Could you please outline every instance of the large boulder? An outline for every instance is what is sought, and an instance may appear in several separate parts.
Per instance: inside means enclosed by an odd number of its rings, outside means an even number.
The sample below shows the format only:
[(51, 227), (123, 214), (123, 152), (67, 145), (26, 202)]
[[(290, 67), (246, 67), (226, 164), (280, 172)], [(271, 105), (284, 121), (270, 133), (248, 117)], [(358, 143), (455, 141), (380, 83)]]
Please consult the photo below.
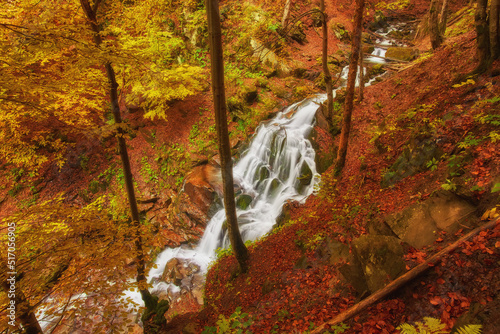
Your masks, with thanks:
[(415, 248), (420, 248), (432, 244), (436, 238), (436, 232), (441, 230), (450, 233), (456, 232), (461, 226), (466, 225), (473, 216), (476, 210), (475, 207), (463, 199), (448, 191), (439, 191), (422, 203), (418, 203), (406, 208), (400, 212), (387, 216), (385, 220), (392, 230), (399, 238)]
[(338, 268), (344, 280), (350, 284), (361, 298), (382, 288), (389, 282), (405, 272), (405, 263), (403, 259), (404, 252), (399, 239), (395, 237), (382, 235), (364, 235), (352, 241), (351, 252), (349, 245), (327, 238), (317, 250), (318, 256), (330, 264)]
[(400, 240), (392, 236), (374, 235), (363, 235), (353, 241), (353, 250), (360, 264), (363, 271), (368, 289), (372, 293), (382, 288), (388, 283), (396, 278), (405, 272), (405, 263), (403, 260), (404, 251)]
[(386, 219), (387, 224), (391, 227), (392, 231), (402, 240), (416, 248), (421, 248), (434, 242), (436, 238), (435, 234), (437, 227), (430, 214), (426, 205), (418, 203), (407, 208), (400, 212), (388, 216)]
[(340, 242), (329, 238), (328, 238), (317, 248), (317, 255), (331, 265), (337, 267), (343, 278), (346, 282), (352, 286), (357, 293), (359, 297), (364, 296), (369, 292), (365, 277), (358, 258), (351, 253), (349, 245)]

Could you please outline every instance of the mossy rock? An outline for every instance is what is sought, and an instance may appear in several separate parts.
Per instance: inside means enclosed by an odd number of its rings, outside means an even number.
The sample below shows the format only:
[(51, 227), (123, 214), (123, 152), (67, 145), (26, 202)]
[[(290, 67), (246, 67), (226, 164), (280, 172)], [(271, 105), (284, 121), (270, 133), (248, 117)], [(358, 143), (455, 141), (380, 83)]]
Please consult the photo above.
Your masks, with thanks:
[(387, 26), (387, 18), (382, 11), (378, 10), (375, 13), (374, 17), (372, 22), (370, 23), (369, 28), (374, 31), (385, 27)]
[(308, 164), (305, 162), (304, 161), (301, 167), (299, 179), (301, 184), (305, 186), (310, 185), (313, 175), (312, 176), (312, 171)]
[(368, 45), (364, 44), (362, 50), (363, 50), (363, 54), (366, 55), (372, 54), (375, 49), (376, 48), (372, 45)]
[(236, 201), (236, 206), (239, 208), (243, 210), (245, 210), (249, 207), (253, 200), (253, 199), (250, 195), (246, 194), (243, 194), (239, 196)]
[(403, 47), (389, 47), (386, 52), (385, 57), (387, 58), (404, 61), (410, 61), (414, 60), (418, 57), (419, 53), (419, 50), (415, 48)]
[(374, 77), (381, 74), (385, 72), (384, 67), (383, 69), (383, 64), (375, 64), (370, 68), (369, 72), (369, 76), (372, 77)]
[(290, 33), (290, 37), (294, 40), (298, 42), (300, 44), (304, 44), (307, 42), (306, 37), (307, 37), (304, 31), (303, 24), (303, 23), (299, 21), (298, 23), (294, 25), (294, 27)]
[(386, 187), (391, 186), (405, 178), (427, 169), (427, 163), (430, 161), (440, 159), (442, 152), (436, 143), (436, 141), (431, 138), (421, 140), (415, 139), (403, 150), (401, 155), (397, 158), (395, 162), (383, 176), (381, 183), (382, 187)]
[(335, 23), (331, 25), (331, 29), (335, 37), (339, 40), (343, 42), (349, 42), (351, 38), (349, 32), (342, 23)]
[(305, 86), (295, 86), (293, 89), (293, 94), (294, 98), (298, 100), (302, 100), (304, 99), (313, 93), (313, 91), (310, 87), (303, 85)]

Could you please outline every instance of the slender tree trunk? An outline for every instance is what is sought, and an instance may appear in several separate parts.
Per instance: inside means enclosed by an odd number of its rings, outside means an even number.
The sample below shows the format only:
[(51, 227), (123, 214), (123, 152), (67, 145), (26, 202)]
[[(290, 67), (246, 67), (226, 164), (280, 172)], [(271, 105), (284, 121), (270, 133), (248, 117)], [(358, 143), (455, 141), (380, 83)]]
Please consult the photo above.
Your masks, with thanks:
[(440, 47), (443, 41), (443, 36), (442, 38), (439, 22), (439, 13), (438, 8), (439, 0), (431, 0), (430, 8), (429, 13), (429, 28), (431, 44), (434, 50)]
[(499, 58), (500, 54), (500, 47), (499, 24), (499, 4), (500, 0), (491, 0), (490, 7), (489, 24), (489, 28), (490, 50), (491, 60), (493, 61)]
[(330, 72), (328, 68), (328, 44), (327, 13), (326, 15), (324, 0), (321, 0), (320, 5), (320, 9), (322, 13), (323, 20), (322, 27), (322, 36), (323, 40), (322, 47), (322, 63), (327, 94), (327, 119), (331, 128), (333, 125), (333, 96), (332, 77)]
[(292, 0), (286, 0), (285, 7), (284, 6), (284, 11), (282, 19), (282, 25), (283, 29), (288, 23), (288, 19), (290, 14), (290, 9)]
[(354, 21), (354, 32), (352, 38), (352, 50), (350, 59), (347, 88), (341, 134), (338, 152), (335, 167), (336, 173), (340, 173), (345, 164), (350, 131), (354, 97), (355, 89), (355, 83), (357, 74), (358, 62), (360, 51), (360, 45), (362, 28), (363, 12), (365, 1), (363, 0), (356, 0), (356, 9)]
[(238, 226), (235, 206), (231, 151), (228, 132), (225, 93), (223, 56), (219, 8), (218, 0), (206, 0), (206, 5), (208, 21), (209, 39), (211, 62), (212, 86), (215, 113), (215, 117), (218, 139), (224, 195), (224, 204), (226, 215), (228, 232), (233, 252), (243, 272), (247, 271), (248, 251), (242, 239)]
[(487, 8), (488, 0), (477, 0), (477, 5), (475, 15), (475, 25), (477, 36), (477, 52), (479, 63), (473, 73), (483, 73), (490, 66), (491, 60), (489, 34), (487, 12)]
[[(106, 72), (109, 84), (109, 97), (111, 101), (112, 111), (118, 134), (117, 138), (120, 156), (124, 172), (126, 190), (130, 207), (132, 224), (135, 230), (135, 245), (137, 268), (137, 276), (136, 278), (141, 296), (148, 311), (155, 311), (157, 306), (157, 299), (152, 296), (147, 287), (145, 259), (142, 238), (140, 230), (140, 220), (134, 188), (130, 162), (124, 135), (125, 134), (121, 124), (123, 124), (120, 112), (117, 93), (118, 85), (113, 67), (109, 61), (105, 65)], [(89, 21), (94, 34), (94, 42), (99, 47), (102, 41), (96, 15), (99, 1), (95, 1), (94, 6), (91, 7), (88, 0), (80, 0), (81, 5)]]
[[(23, 333), (28, 334), (43, 334), (43, 332), (36, 317), (33, 309), (30, 305), (23, 292), (19, 287), (16, 287), (14, 301), (15, 301), (16, 317), (24, 329)], [(7, 295), (10, 287), (6, 280), (3, 280), (2, 287)]]
[(363, 46), (361, 42), (360, 50), (359, 63), (360, 72), (359, 79), (360, 77), (359, 88), (359, 92), (358, 101), (362, 101), (364, 98), (364, 89), (365, 85), (364, 78), (364, 57)]
[(448, 5), (448, 0), (443, 0), (443, 2), (439, 19), (440, 34), (444, 37), (446, 30), (447, 23)]

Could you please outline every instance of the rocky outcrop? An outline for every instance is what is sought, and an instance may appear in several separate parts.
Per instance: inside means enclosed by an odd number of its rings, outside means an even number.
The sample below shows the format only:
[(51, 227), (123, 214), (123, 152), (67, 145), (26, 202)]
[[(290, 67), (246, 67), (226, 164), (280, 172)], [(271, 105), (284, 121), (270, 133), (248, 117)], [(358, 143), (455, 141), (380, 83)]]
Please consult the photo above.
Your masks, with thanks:
[(364, 235), (352, 241), (351, 248), (350, 246), (328, 238), (318, 250), (319, 256), (325, 259), (331, 264), (338, 267), (340, 272), (343, 277), (356, 291), (359, 297), (363, 297), (384, 287), (387, 283), (396, 278), (405, 272), (405, 264), (403, 260), (403, 248), (400, 240), (392, 236), (378, 235)]
[(463, 226), (467, 226), (469, 218), (471, 218), (476, 210), (474, 206), (456, 195), (448, 191), (439, 191), (430, 198), (423, 202), (415, 204), (398, 213), (392, 214), (386, 217), (386, 221), (394, 233), (402, 240), (416, 248), (420, 248), (432, 244), (437, 237), (435, 233), (441, 230), (449, 233), (453, 233)]
[(381, 235), (363, 235), (353, 241), (353, 251), (359, 262), (363, 272), (368, 290), (372, 293), (382, 288), (387, 284), (405, 272), (405, 263), (403, 260), (404, 251), (400, 240), (394, 237)]
[[(381, 183), (382, 187), (388, 187), (407, 177), (427, 169), (428, 162), (434, 159), (439, 159), (442, 154), (441, 150), (437, 144), (438, 140), (434, 138), (414, 138), (408, 145), (387, 172), (383, 175)], [(375, 145), (378, 146), (378, 141), (375, 141)]]
[(269, 49), (265, 47), (263, 43), (253, 38), (250, 43), (253, 50), (255, 56), (259, 58), (259, 59), (263, 64), (268, 66), (275, 70), (277, 75), (280, 77), (284, 77), (288, 76), (292, 74), (292, 69), (283, 58), (278, 57), (276, 53)]
[(189, 226), (194, 226), (198, 225), (204, 227), (208, 221), (211, 215), (210, 209), (217, 195), (222, 193), (222, 181), (220, 173), (220, 168), (214, 164), (206, 164), (196, 167), (187, 175), (182, 192), (179, 197), (177, 206), (176, 215), (180, 221)]

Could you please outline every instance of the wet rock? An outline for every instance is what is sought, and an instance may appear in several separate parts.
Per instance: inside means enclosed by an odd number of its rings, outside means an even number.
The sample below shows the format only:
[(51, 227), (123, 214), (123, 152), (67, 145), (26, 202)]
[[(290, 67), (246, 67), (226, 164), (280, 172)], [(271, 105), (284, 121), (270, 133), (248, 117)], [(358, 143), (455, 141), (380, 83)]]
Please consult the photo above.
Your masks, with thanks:
[(178, 267), (180, 263), (178, 259), (174, 258), (170, 260), (169, 260), (166, 265), (164, 271), (162, 275), (162, 280), (168, 283), (171, 283), (175, 285), (180, 286), (182, 279), (184, 278), (180, 271)]
[(236, 201), (236, 206), (241, 209), (244, 210), (246, 210), (250, 205), (253, 199), (250, 195), (246, 194), (239, 195)]
[(308, 164), (305, 162), (303, 162), (301, 168), (299, 176), (300, 183), (302, 186), (306, 186), (310, 185), (311, 182), (313, 177), (312, 171)]
[(220, 168), (212, 164), (206, 164), (195, 167), (186, 178), (182, 192), (179, 196), (176, 211), (177, 218), (181, 223), (190, 227), (198, 225), (205, 226), (209, 219), (212, 212), (211, 209), (217, 194), (222, 194), (222, 182), (220, 172)]

